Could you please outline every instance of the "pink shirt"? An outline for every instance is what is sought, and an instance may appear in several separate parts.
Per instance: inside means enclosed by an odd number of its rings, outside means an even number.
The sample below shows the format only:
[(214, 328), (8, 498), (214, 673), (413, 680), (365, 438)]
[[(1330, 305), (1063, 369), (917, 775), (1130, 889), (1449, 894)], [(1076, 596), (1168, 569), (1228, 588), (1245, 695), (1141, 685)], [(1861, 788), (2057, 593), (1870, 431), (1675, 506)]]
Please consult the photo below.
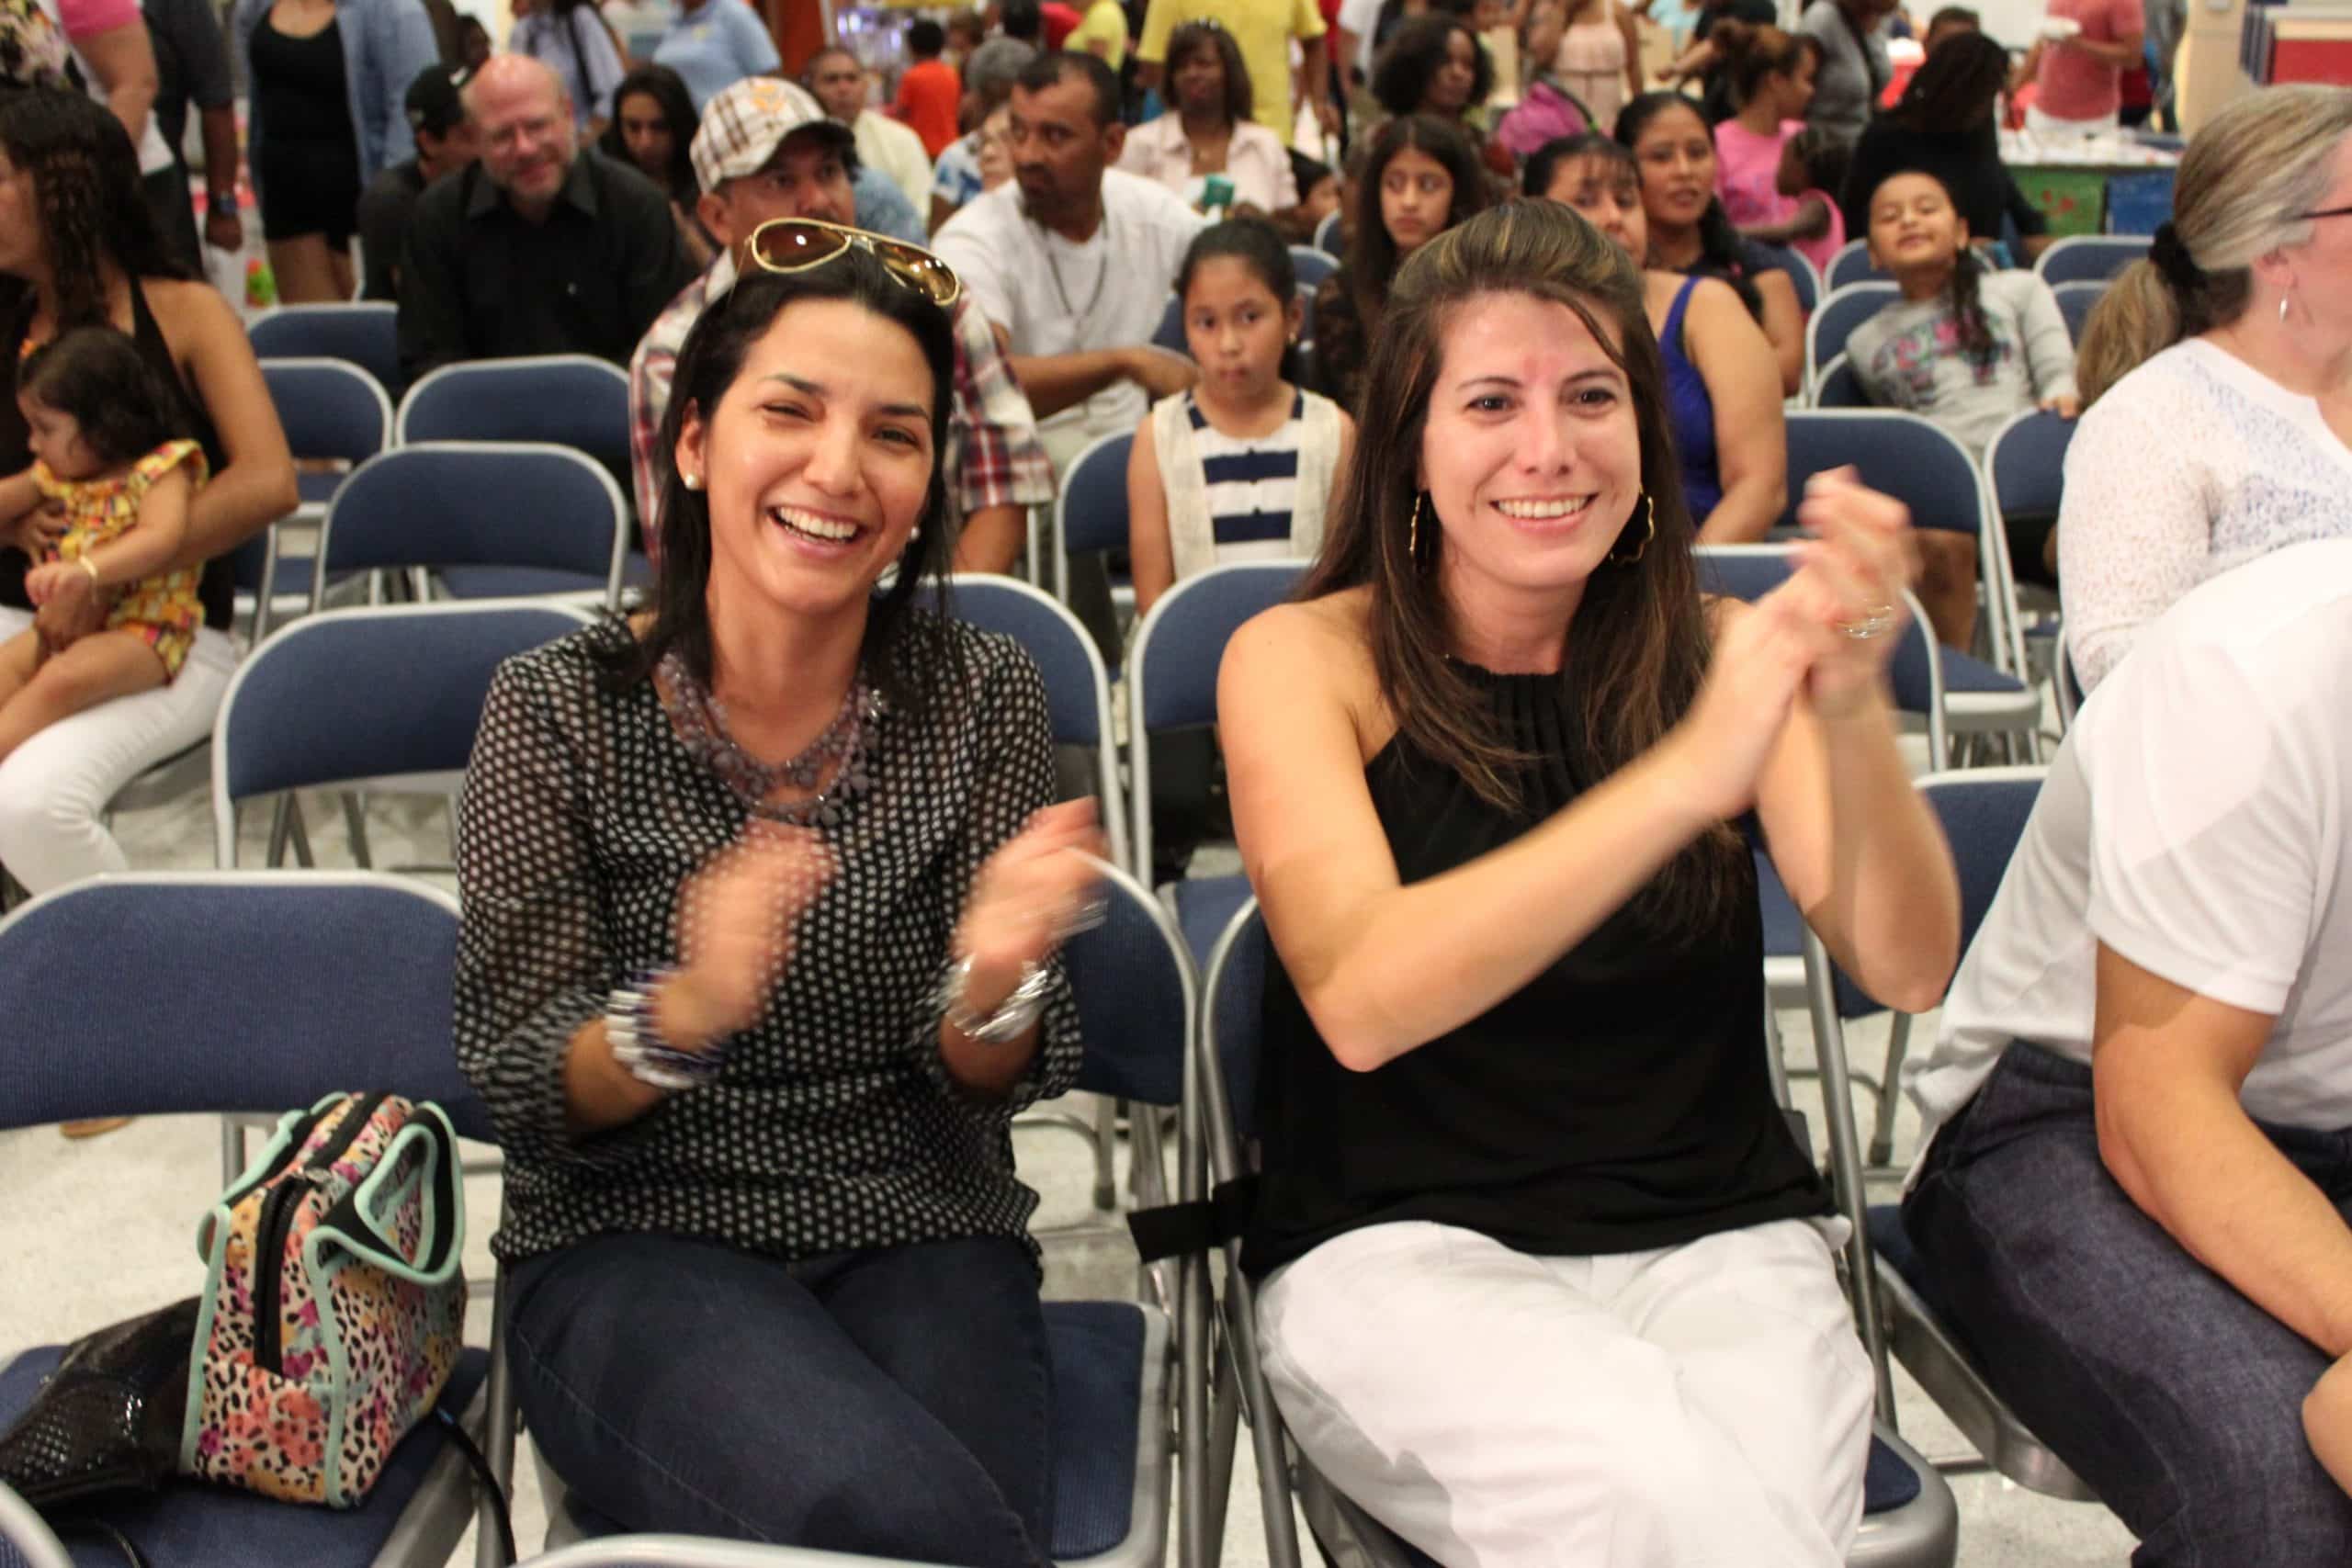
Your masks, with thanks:
[(1716, 124), (1713, 134), (1718, 167), (1716, 188), (1732, 224), (1743, 228), (1782, 222), (1795, 213), (1797, 199), (1778, 194), (1777, 175), (1784, 141), (1805, 128), (1803, 121), (1783, 121), (1776, 134), (1759, 137), (1733, 118)]
[[(2108, 63), (2053, 39), (2043, 43), (2037, 73), (2035, 107), (2045, 116), (2061, 120), (2097, 120), (2117, 113), (2120, 106), (2120, 80), (2124, 67)], [(2109, 43), (2145, 31), (2142, 0), (2047, 0), (2047, 16), (2077, 21), (2083, 39)]]
[(70, 39), (76, 40), (143, 20), (137, 0), (58, 0), (57, 12), (61, 28)]
[(1809, 189), (1792, 200), (1792, 211), (1809, 198), (1819, 198), (1826, 207), (1830, 224), (1825, 234), (1817, 238), (1792, 242), (1792, 247), (1805, 256), (1825, 277), (1833, 256), (1844, 244), (1847, 239), (1841, 209), (1837, 195), (1817, 189)]

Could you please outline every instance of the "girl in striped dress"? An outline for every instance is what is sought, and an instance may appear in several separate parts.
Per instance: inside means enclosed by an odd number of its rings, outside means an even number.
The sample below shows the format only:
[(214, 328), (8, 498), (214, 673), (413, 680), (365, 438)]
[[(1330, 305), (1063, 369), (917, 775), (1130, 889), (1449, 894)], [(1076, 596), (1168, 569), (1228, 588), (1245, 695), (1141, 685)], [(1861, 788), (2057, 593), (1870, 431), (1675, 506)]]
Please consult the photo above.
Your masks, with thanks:
[(1202, 373), (1194, 389), (1159, 400), (1142, 421), (1132, 446), (1128, 473), (1130, 550), (1138, 615), (1176, 581), (1215, 565), (1241, 560), (1313, 558), (1322, 539), (1325, 509), (1354, 434), (1351, 419), (1330, 400), (1298, 385), (1293, 369), (1304, 313), (1288, 250), (1275, 229), (1260, 219), (1240, 219), (1210, 226), (1193, 242), (1177, 279), (1189, 348)]

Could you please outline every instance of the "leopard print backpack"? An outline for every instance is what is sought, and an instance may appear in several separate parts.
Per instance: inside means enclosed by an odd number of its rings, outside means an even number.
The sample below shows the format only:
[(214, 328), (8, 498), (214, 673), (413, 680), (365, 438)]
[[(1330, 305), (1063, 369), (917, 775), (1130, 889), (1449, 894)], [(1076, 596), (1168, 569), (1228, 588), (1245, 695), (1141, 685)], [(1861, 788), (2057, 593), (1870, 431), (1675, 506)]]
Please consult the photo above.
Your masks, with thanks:
[(206, 1215), (197, 1239), (209, 1269), (194, 1337), (181, 1455), (182, 1472), (282, 1500), (347, 1508), (361, 1504), (401, 1438), (435, 1404), (460, 1351), (465, 1303), (463, 1191), (452, 1124), (438, 1106), (386, 1094), (334, 1095), (282, 1119), (270, 1144)]

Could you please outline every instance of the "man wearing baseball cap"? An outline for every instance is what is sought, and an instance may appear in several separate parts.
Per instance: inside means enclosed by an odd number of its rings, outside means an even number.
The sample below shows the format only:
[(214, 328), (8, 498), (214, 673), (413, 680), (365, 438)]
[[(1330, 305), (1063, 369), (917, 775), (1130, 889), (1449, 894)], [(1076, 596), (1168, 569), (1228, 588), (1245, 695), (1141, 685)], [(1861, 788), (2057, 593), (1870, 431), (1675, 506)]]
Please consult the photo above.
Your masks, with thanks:
[(426, 187), (444, 175), (469, 166), (478, 155), (478, 143), (459, 91), (469, 76), (464, 66), (435, 62), (424, 69), (407, 89), (405, 107), (417, 156), (381, 171), (360, 197), (356, 216), (364, 260), (363, 299), (397, 300), (399, 265), (416, 203)]
[[(629, 363), (633, 482), (649, 554), (660, 551), (656, 450), (678, 353), (707, 301), (721, 296), (734, 282), (737, 249), (764, 221), (798, 219), (859, 227), (853, 176), (856, 167), (854, 134), (797, 84), (752, 76), (720, 92), (707, 106), (689, 152), (701, 189), (696, 214), (721, 248), (708, 271), (687, 286), (657, 318)], [(1011, 570), (1024, 538), (1023, 507), (1051, 502), (1055, 484), (1026, 400), (1014, 380), (987, 321), (967, 294), (950, 310), (956, 342), (953, 397), (943, 468), (961, 525), (954, 558), (956, 570)]]

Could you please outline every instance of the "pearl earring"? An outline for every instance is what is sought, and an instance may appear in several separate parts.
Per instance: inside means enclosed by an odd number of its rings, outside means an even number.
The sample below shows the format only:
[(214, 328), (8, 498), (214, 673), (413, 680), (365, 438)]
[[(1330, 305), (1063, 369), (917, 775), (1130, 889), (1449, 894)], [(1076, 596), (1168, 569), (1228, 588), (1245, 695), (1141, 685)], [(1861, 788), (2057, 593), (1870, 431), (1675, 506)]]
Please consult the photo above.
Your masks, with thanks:
[(697, 492), (702, 487), (702, 479), (700, 476), (693, 473), (686, 473), (682, 476), (682, 482), (686, 490)]
[(2279, 301), (2278, 313), (2278, 319), (2280, 325), (2284, 326), (2288, 321), (2290, 299), (2287, 295), (2282, 294)]

